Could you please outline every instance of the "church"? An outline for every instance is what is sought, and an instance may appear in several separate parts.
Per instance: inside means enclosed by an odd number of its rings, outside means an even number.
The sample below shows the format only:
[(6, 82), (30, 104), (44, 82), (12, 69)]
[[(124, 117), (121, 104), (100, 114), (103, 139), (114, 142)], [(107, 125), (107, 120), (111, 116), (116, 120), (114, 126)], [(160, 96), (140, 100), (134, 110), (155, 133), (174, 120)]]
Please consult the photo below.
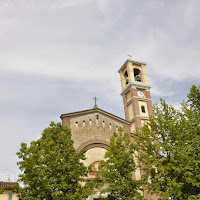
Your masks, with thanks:
[[(124, 108), (125, 116), (125, 120), (101, 109), (95, 104), (94, 109), (85, 110), (77, 112), (62, 114), (60, 117), (62, 121), (62, 125), (67, 127), (71, 129), (73, 139), (75, 148), (79, 151), (86, 147), (86, 159), (83, 163), (87, 166), (92, 165), (92, 172), (89, 173), (89, 178), (94, 178), (96, 173), (98, 173), (98, 167), (101, 160), (104, 159), (104, 155), (109, 144), (110, 138), (113, 134), (113, 132), (117, 131), (119, 127), (123, 127), (124, 131), (129, 133), (131, 138), (131, 134), (136, 128), (140, 128), (146, 120), (149, 120), (149, 116), (153, 114), (151, 97), (150, 92), (150, 86), (148, 83), (146, 71), (146, 64), (142, 62), (135, 61), (130, 59), (127, 59), (118, 71), (120, 75), (121, 85), (121, 95), (123, 99)], [(137, 180), (141, 178), (141, 172), (138, 168), (133, 175), (133, 178)], [(144, 192), (144, 196), (148, 199), (151, 200), (158, 199), (154, 196), (152, 196), (146, 192)], [(88, 197), (88, 200), (98, 200), (98, 194)]]

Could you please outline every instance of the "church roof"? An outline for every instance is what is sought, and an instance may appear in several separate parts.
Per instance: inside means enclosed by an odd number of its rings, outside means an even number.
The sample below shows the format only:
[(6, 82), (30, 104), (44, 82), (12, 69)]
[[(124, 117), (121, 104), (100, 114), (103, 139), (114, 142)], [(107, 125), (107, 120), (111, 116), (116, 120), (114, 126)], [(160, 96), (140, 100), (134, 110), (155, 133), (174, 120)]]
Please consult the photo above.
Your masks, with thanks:
[(122, 123), (125, 123), (130, 125), (130, 122), (124, 119), (112, 114), (108, 112), (98, 108), (99, 107), (95, 107), (92, 109), (86, 110), (75, 112), (63, 114), (61, 114), (60, 118), (62, 119), (66, 117), (74, 117), (84, 115), (96, 113), (98, 113), (111, 118), (118, 121)]
[(2, 188), (6, 189), (10, 186), (15, 186), (13, 185), (18, 186), (20, 185), (16, 182), (2, 182), (1, 180), (0, 184), (0, 188)]

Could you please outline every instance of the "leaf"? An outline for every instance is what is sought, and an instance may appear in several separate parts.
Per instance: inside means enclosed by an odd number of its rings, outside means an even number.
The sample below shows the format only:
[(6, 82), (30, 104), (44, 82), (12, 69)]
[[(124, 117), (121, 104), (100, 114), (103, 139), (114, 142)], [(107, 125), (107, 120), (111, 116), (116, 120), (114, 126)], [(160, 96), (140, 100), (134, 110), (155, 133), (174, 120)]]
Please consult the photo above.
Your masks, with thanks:
[(20, 191), (21, 195), (24, 200), (35, 199), (47, 199), (55, 200), (59, 199), (68, 200), (76, 199), (77, 200), (82, 199), (87, 197), (93, 193), (92, 186), (87, 184), (84, 186), (80, 183), (84, 181), (88, 173), (87, 169), (80, 160), (84, 160), (85, 158), (84, 150), (78, 153), (73, 146), (73, 142), (71, 138), (71, 131), (59, 123), (55, 124), (54, 122), (51, 122), (50, 126), (44, 130), (40, 139), (36, 141), (32, 141), (29, 146), (24, 143), (21, 144), (21, 148), (17, 154), (19, 158), (18, 165), (22, 173), (19, 176), (19, 180), (23, 183), (24, 187)]
[(180, 110), (178, 110), (167, 104), (164, 100), (160, 99), (160, 106), (157, 104), (154, 105), (154, 116), (150, 118), (150, 121), (144, 125), (141, 129), (137, 130), (133, 135), (136, 144), (136, 148), (140, 152), (138, 158), (141, 163), (141, 166), (144, 173), (143, 180), (147, 189), (155, 194), (159, 195), (160, 199), (169, 199), (170, 196), (174, 199), (187, 199), (199, 197), (200, 191), (200, 116), (200, 87), (192, 86), (192, 87), (188, 96), (188, 101), (181, 104), (182, 106)]

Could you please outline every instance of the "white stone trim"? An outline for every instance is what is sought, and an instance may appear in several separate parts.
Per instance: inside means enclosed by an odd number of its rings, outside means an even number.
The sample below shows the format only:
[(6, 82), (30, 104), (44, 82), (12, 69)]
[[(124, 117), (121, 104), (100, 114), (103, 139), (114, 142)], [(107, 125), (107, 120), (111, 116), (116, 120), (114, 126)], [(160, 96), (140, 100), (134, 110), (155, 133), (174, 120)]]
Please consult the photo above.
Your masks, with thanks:
[(133, 64), (135, 64), (143, 66), (143, 67), (146, 66), (146, 63), (141, 62), (128, 59), (127, 59), (122, 66), (118, 71), (118, 73), (119, 73), (124, 70), (124, 69), (129, 61), (130, 62)]
[(121, 91), (121, 96), (122, 96), (127, 93), (127, 92), (133, 88), (135, 89), (139, 88), (137, 89), (150, 90), (151, 86), (142, 82), (132, 81), (123, 89), (122, 93)]
[(141, 119), (145, 120), (149, 120), (149, 117), (145, 117), (140, 115), (136, 115), (128, 122), (132, 123), (136, 120), (134, 119), (138, 117)]

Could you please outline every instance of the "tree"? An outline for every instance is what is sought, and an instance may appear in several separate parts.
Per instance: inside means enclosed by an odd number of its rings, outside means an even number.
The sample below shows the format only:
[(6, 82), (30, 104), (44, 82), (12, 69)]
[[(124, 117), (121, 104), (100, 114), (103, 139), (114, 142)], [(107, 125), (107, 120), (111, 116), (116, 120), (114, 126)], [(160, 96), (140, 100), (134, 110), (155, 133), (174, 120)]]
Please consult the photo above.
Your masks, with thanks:
[(123, 129), (119, 127), (118, 133), (114, 132), (112, 137), (110, 139), (110, 146), (107, 150), (105, 156), (105, 160), (101, 161), (100, 172), (95, 179), (102, 180), (100, 186), (106, 185), (105, 189), (101, 189), (101, 194), (107, 194), (106, 200), (132, 200), (133, 198), (140, 199), (144, 199), (139, 191), (141, 190), (142, 180), (133, 180), (133, 173), (137, 167), (134, 161), (134, 144), (130, 142), (130, 137), (128, 133), (123, 133)]
[(200, 87), (193, 86), (190, 91), (187, 102), (183, 102), (182, 105), (181, 110), (176, 110), (171, 106), (167, 105), (165, 101), (161, 99), (160, 107), (157, 103), (154, 106), (154, 116), (150, 118), (150, 121), (134, 134), (134, 139), (136, 142), (139, 153), (138, 158), (141, 164), (141, 168), (144, 173), (143, 179), (148, 190), (159, 195), (160, 199), (169, 199), (170, 196), (173, 199), (200, 199)]
[(26, 143), (22, 143), (20, 151), (17, 154), (20, 159), (18, 163), (19, 167), (22, 172), (19, 176), (20, 178), (19, 180), (24, 184), (24, 188), (22, 188), (18, 191), (21, 195), (24, 200), (44, 200), (42, 199), (51, 200), (81, 200), (87, 197), (92, 191), (90, 187), (84, 186), (80, 182), (84, 182), (87, 175), (87, 168), (79, 161), (85, 159), (84, 152), (83, 150), (78, 154), (73, 146), (73, 142), (71, 138), (71, 131), (59, 123), (56, 124), (52, 122), (49, 127), (44, 130), (40, 139), (36, 141), (32, 141), (29, 148)]
[(20, 186), (17, 184), (13, 184), (7, 183), (6, 186), (2, 187), (0, 187), (0, 195), (4, 193), (6, 190), (10, 190), (14, 193), (18, 193), (19, 189)]
[(3, 194), (4, 192), (4, 188), (1, 188), (0, 186), (0, 194)]

